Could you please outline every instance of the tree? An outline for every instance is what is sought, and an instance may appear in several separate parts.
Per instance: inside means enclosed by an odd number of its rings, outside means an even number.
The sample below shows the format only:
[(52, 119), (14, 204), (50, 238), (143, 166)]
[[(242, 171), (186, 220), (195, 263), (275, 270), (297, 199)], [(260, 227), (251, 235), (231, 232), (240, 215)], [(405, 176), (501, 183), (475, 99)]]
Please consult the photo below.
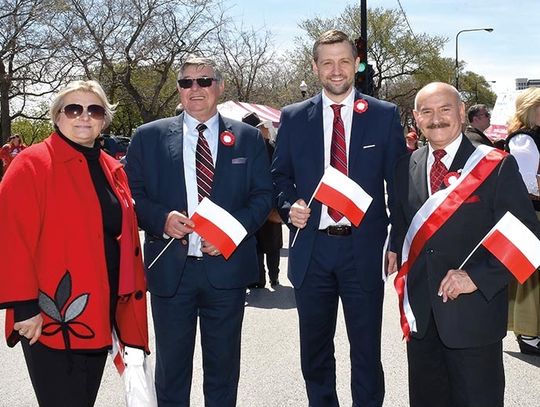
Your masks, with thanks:
[(40, 119), (30, 119), (19, 117), (12, 122), (12, 130), (14, 134), (17, 133), (21, 135), (26, 145), (30, 145), (39, 142), (43, 140), (50, 135), (53, 129), (51, 123), (48, 121)]
[(466, 106), (471, 106), (475, 104), (484, 104), (493, 108), (496, 100), (496, 94), (491, 89), (489, 82), (484, 77), (473, 72), (468, 71), (464, 74), (460, 75), (460, 93), (464, 102), (465, 102)]
[(229, 27), (223, 26), (216, 32), (218, 60), (223, 68), (225, 78), (228, 85), (225, 89), (225, 98), (246, 102), (251, 102), (253, 97), (255, 89), (261, 85), (260, 78), (264, 69), (272, 63), (275, 56), (271, 46), (271, 33), (267, 30), (256, 30), (253, 28), (246, 29), (242, 26), (238, 28), (234, 25)]
[[(389, 82), (398, 81), (421, 70), (424, 64), (438, 55), (446, 40), (444, 38), (425, 34), (417, 35), (411, 33), (402, 14), (396, 9), (369, 8), (368, 13), (368, 58), (374, 69), (374, 94), (378, 97), (382, 88)], [(311, 58), (311, 44), (325, 31), (332, 28), (339, 27), (353, 39), (360, 36), (360, 5), (348, 5), (338, 17), (324, 18), (318, 17), (302, 21), (299, 26), (306, 31), (307, 39), (298, 39), (296, 50), (298, 55)], [(303, 70), (307, 64), (302, 62)], [(387, 93), (383, 96), (392, 96)]]
[[(57, 38), (44, 22), (52, 20), (52, 0), (0, 0), (0, 99), (1, 143), (4, 144), (11, 132), (11, 122), (18, 118), (44, 118), (45, 112), (34, 109), (36, 101), (56, 90), (71, 71), (72, 65), (66, 62), (61, 56), (62, 47)], [(37, 116), (27, 113), (29, 107)]]
[(223, 14), (216, 0), (69, 0), (60, 1), (57, 9), (60, 15), (54, 25), (63, 38), (69, 41), (69, 50), (82, 68), (81, 75), (99, 80), (106, 89), (112, 102), (119, 102), (119, 95), (129, 98), (144, 123), (169, 114), (177, 100), (175, 71), (186, 55), (198, 51), (204, 51), (208, 35), (224, 23)]

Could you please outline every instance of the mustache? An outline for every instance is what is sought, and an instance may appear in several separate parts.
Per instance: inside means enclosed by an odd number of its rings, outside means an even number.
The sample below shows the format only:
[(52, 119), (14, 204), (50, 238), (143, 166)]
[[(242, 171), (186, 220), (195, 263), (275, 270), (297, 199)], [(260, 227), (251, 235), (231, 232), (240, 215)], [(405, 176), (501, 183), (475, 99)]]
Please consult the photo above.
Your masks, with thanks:
[(450, 127), (450, 124), (445, 122), (440, 122), (438, 123), (433, 123), (427, 126), (425, 126), (429, 129), (438, 129)]

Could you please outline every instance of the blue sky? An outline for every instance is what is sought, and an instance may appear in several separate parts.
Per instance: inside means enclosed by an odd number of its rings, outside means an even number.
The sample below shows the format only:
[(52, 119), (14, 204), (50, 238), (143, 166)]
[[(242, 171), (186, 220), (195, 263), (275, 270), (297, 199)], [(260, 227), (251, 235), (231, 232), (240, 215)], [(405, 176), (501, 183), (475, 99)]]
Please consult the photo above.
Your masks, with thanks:
[[(466, 69), (482, 75), (489, 81), (497, 81), (492, 87), (496, 92), (514, 88), (514, 78), (521, 77), (540, 79), (540, 31), (538, 24), (540, 13), (540, 0), (400, 0), (415, 34), (424, 33), (446, 37), (448, 41), (443, 51), (443, 56), (455, 58), (455, 36), (461, 30), (465, 29), (491, 27), (495, 30), (490, 33), (483, 31), (462, 33), (459, 37), (459, 58), (467, 63)], [(324, 17), (338, 16), (348, 4), (360, 4), (360, 1), (338, 0), (227, 0), (226, 4), (230, 7), (229, 14), (236, 20), (259, 27), (265, 25), (275, 34), (274, 43), (277, 49), (286, 48), (292, 49), (294, 37), (303, 34), (298, 27), (299, 21), (317, 16)], [(398, 0), (367, 0), (368, 7), (399, 8)]]

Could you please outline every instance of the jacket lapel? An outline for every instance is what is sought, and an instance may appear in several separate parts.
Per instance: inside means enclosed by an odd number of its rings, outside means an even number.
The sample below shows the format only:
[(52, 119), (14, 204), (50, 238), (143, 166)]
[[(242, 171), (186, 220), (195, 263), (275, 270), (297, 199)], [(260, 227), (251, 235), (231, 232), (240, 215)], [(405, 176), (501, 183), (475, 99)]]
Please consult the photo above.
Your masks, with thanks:
[(456, 172), (462, 169), (468, 159), (475, 149), (471, 142), (466, 138), (468, 137), (462, 136), (462, 140), (459, 147), (455, 157), (449, 169), (449, 172)]
[[(179, 189), (182, 193), (181, 197), (183, 206), (187, 205), (187, 195), (185, 185), (185, 179), (183, 157), (183, 142), (184, 138), (183, 133), (183, 123), (184, 115), (182, 113), (172, 122), (165, 136), (165, 142), (168, 146), (171, 160), (171, 169), (174, 183), (183, 187)], [(178, 174), (178, 177), (174, 177), (174, 174)]]
[(362, 151), (363, 140), (366, 130), (367, 121), (366, 121), (370, 114), (369, 110), (364, 112), (365, 113), (360, 114), (354, 111), (354, 101), (362, 98), (362, 94), (355, 90), (355, 98), (353, 102), (352, 125), (351, 130), (349, 151), (348, 162), (349, 160), (348, 167), (349, 174), (354, 173), (353, 168), (355, 168), (355, 164), (360, 154), (351, 154), (351, 152), (355, 152)]
[(217, 159), (214, 173), (212, 189), (210, 197), (212, 201), (216, 202), (214, 198), (215, 196), (219, 196), (219, 189), (226, 174), (230, 174), (230, 168), (232, 161), (232, 157), (234, 146), (227, 146), (222, 143), (220, 135), (223, 131), (228, 130), (237, 138), (241, 136), (232, 132), (231, 126), (220, 114), (219, 116), (218, 152), (217, 155)]
[(413, 210), (416, 211), (428, 198), (427, 175), (426, 171), (428, 151), (428, 146), (426, 146), (414, 152), (411, 156), (409, 172), (410, 174), (409, 182), (411, 186), (411, 192), (410, 201), (413, 206)]

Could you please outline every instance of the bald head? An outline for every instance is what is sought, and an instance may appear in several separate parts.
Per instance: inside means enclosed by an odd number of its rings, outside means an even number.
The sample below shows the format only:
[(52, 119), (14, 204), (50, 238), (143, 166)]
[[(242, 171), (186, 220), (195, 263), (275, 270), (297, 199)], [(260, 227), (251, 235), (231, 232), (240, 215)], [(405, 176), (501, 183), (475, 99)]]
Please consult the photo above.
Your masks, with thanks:
[(418, 111), (418, 103), (420, 99), (426, 95), (437, 93), (443, 93), (447, 92), (449, 96), (454, 96), (456, 103), (461, 103), (461, 97), (459, 93), (455, 87), (446, 83), (442, 82), (431, 82), (420, 89), (415, 98), (414, 105), (414, 109)]
[(431, 146), (435, 149), (439, 149), (444, 148), (458, 138), (462, 132), (462, 125), (465, 120), (465, 107), (461, 99), (458, 91), (452, 86), (448, 84), (440, 82), (434, 82), (427, 85), (420, 90), (416, 96), (414, 115), (417, 123)]

